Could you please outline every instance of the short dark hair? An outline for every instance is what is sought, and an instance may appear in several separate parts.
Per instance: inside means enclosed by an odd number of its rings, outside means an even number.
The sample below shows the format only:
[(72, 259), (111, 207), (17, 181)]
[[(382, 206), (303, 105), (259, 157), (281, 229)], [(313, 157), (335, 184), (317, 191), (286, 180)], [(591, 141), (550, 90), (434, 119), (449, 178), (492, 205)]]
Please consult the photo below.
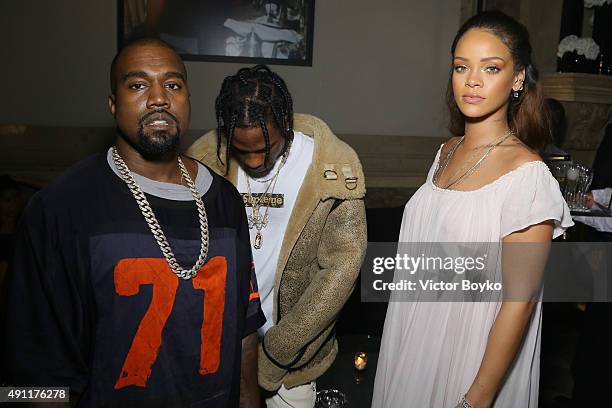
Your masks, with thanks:
[[(285, 81), (277, 74), (264, 65), (258, 65), (250, 68), (242, 68), (234, 75), (226, 77), (222, 84), (220, 92), (216, 99), (215, 105), (217, 124), (217, 157), (223, 163), (220, 153), (222, 137), (226, 139), (227, 144), (226, 153), (226, 161), (230, 156), (231, 144), (235, 128), (260, 127), (263, 131), (265, 143), (265, 164), (269, 162), (270, 142), (267, 124), (272, 123), (286, 140), (291, 141), (293, 136), (293, 102)], [(286, 149), (290, 143), (285, 143)]]
[[(509, 96), (508, 125), (520, 140), (530, 147), (536, 149), (546, 146), (550, 142), (544, 112), (542, 91), (538, 81), (538, 73), (532, 61), (532, 49), (529, 39), (529, 33), (525, 26), (521, 24), (513, 18), (499, 11), (486, 11), (475, 15), (466, 21), (458, 31), (454, 39), (451, 49), (452, 56), (454, 57), (457, 44), (464, 34), (471, 29), (480, 29), (488, 31), (497, 37), (507, 46), (510, 51), (516, 71), (525, 70), (524, 89), (517, 98)], [(447, 90), (447, 104), (450, 114), (450, 121), (449, 130), (456, 136), (463, 135), (465, 131), (465, 118), (459, 109), (455, 101), (452, 86), (452, 69)]]
[(182, 60), (174, 47), (165, 41), (157, 37), (139, 37), (129, 41), (120, 48), (112, 60), (110, 68), (110, 88), (113, 95), (116, 91), (117, 81), (116, 75), (117, 65), (120, 58), (128, 48), (132, 48), (144, 46), (156, 46), (168, 49), (172, 51)]

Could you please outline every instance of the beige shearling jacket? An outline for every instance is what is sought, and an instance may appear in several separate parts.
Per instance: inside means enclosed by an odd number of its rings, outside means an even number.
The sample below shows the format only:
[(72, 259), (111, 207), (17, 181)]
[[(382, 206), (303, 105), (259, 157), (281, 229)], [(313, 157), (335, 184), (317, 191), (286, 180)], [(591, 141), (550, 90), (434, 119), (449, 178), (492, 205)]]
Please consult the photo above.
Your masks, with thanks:
[[(282, 244), (275, 279), (273, 316), (275, 325), (266, 334), (260, 345), (258, 375), (259, 383), (264, 389), (275, 391), (283, 384), (288, 388), (314, 381), (330, 367), (339, 351), (334, 329), (338, 315), (354, 288), (364, 256), (367, 243), (364, 199), (365, 185), (361, 164), (353, 149), (336, 137), (323, 121), (311, 115), (294, 114), (294, 129), (314, 138), (313, 159), (298, 194)], [(204, 163), (214, 171), (236, 184), (238, 163), (230, 159), (227, 175), (225, 167), (217, 158), (216, 131), (212, 130), (199, 139), (186, 151), (188, 155)], [(224, 156), (225, 145), (220, 150)]]

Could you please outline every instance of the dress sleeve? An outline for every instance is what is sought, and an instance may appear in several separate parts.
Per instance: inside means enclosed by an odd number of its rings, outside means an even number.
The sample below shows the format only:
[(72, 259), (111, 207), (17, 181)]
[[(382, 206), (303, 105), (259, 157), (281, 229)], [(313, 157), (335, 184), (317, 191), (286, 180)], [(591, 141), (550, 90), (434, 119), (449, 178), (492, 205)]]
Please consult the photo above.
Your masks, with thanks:
[(82, 393), (88, 381), (87, 349), (90, 342), (90, 328), (87, 322), (87, 307), (82, 298), (84, 289), (67, 265), (71, 263), (61, 249), (58, 240), (61, 233), (55, 229), (59, 223), (45, 212), (44, 205), (38, 196), (34, 196), (21, 219), (17, 234), (14, 260), (8, 276), (6, 300), (2, 322), (2, 333), (0, 382), (17, 386), (69, 386), (71, 392)]
[(561, 194), (559, 185), (543, 162), (529, 162), (514, 170), (505, 195), (502, 207), (500, 232), (502, 238), (512, 233), (543, 222), (549, 220), (554, 222), (553, 238), (560, 236), (566, 229), (574, 225), (567, 205)]

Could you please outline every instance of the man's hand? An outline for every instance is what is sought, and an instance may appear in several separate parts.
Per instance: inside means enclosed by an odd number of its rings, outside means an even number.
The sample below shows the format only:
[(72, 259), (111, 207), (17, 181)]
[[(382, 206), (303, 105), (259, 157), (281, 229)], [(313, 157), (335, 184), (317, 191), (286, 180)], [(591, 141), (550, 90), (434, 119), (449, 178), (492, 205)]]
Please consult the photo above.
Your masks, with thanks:
[(260, 405), (260, 393), (257, 378), (257, 349), (258, 341), (257, 332), (251, 334), (242, 340), (241, 378), (240, 385), (240, 408), (258, 408)]
[[(259, 344), (258, 374), (259, 384), (268, 391), (275, 391), (279, 388), (283, 378), (287, 374), (287, 370), (276, 365), (265, 355), (262, 344)], [(270, 386), (274, 383), (274, 387)], [(274, 328), (269, 329), (273, 330)]]
[(590, 191), (586, 193), (585, 198), (586, 207), (588, 208), (592, 208), (594, 204), (594, 200), (593, 193), (594, 192)]

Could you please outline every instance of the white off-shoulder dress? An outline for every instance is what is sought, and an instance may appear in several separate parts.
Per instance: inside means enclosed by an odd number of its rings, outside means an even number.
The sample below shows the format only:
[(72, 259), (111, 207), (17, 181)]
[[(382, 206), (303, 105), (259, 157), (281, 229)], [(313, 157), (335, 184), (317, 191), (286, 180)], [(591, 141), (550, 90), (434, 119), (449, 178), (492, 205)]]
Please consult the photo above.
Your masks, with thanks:
[[(386, 316), (375, 381), (372, 408), (453, 408), (472, 383), (479, 368), (486, 346), (489, 333), (502, 302), (390, 302)], [(569, 210), (560, 192), (558, 184), (544, 163), (539, 161), (528, 162), (479, 189), (471, 191), (442, 190), (433, 183), (432, 178), (439, 159), (440, 149), (425, 184), (421, 186), (405, 206), (399, 242), (500, 242), (507, 235), (547, 220), (554, 220), (554, 237), (560, 236), (565, 228), (573, 225)], [(497, 408), (537, 408), (540, 364), (541, 306), (538, 302), (525, 336), (524, 341), (506, 377), (493, 406)]]

